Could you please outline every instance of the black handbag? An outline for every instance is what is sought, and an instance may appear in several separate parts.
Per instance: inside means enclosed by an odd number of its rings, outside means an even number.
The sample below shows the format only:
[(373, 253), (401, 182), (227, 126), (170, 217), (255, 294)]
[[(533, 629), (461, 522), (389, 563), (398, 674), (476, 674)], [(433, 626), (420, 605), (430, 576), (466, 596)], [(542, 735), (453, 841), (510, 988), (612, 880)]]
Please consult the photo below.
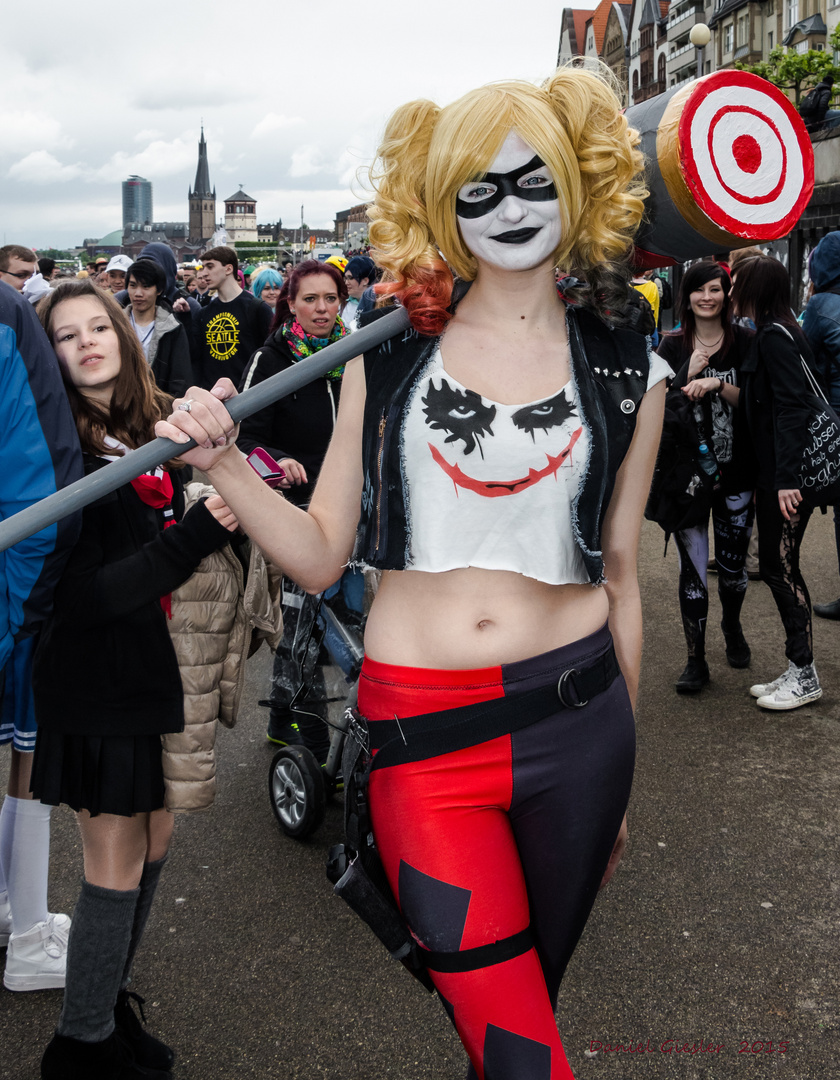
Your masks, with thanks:
[[(803, 399), (808, 408), (807, 434), (799, 472), (800, 481), (799, 488), (803, 498), (810, 506), (824, 506), (840, 502), (840, 418), (826, 398), (822, 389), (806, 361), (800, 352), (800, 360), (809, 388)], [(796, 345), (795, 340), (789, 330), (781, 324), (774, 324), (785, 332)]]

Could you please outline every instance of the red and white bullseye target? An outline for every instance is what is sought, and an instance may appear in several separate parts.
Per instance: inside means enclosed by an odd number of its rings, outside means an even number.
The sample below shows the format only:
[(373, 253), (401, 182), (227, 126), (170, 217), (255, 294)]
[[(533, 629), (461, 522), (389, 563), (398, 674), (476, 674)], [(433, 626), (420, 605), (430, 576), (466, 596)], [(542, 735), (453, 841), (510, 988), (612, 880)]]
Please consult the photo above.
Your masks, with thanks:
[(722, 70), (700, 79), (684, 106), (679, 121), (680, 171), (697, 205), (717, 227), (738, 236), (761, 240), (775, 239), (788, 233), (806, 208), (813, 186), (813, 150), (801, 118), (784, 94), (767, 81), (745, 72)]

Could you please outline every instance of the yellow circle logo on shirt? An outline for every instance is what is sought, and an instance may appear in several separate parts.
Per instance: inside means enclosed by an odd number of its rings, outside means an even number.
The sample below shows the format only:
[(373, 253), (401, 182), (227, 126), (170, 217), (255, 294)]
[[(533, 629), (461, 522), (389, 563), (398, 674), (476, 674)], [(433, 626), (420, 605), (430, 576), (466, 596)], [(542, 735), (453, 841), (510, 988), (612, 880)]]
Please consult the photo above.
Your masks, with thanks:
[(239, 322), (231, 313), (223, 312), (213, 317), (207, 324), (206, 333), (206, 341), (213, 359), (223, 361), (231, 357), (237, 350), (239, 342)]

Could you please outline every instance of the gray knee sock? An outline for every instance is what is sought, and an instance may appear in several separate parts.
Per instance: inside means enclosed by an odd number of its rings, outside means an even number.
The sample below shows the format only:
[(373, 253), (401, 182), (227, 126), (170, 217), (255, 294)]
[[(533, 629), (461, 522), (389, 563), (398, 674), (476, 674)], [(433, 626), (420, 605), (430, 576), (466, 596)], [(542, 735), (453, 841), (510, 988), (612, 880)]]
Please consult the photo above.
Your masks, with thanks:
[(156, 861), (145, 863), (140, 881), (139, 894), (135, 911), (130, 943), (128, 954), (123, 972), (120, 988), (124, 989), (130, 981), (130, 973), (136, 950), (143, 935), (162, 870), (167, 860), (167, 855)]
[(140, 889), (119, 891), (92, 885), (83, 879), (81, 893), (75, 909), (69, 938), (64, 1001), (57, 1029), (60, 1035), (87, 1042), (101, 1042), (114, 1030), (114, 1009), (126, 962)]

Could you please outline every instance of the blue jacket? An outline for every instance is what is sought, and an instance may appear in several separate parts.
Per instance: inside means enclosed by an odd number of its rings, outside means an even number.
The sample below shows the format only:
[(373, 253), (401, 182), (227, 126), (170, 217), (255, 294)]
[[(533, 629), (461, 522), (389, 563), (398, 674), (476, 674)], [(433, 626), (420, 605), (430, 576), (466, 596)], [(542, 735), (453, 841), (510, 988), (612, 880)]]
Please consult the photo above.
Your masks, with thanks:
[[(82, 477), (82, 463), (76, 429), (59, 371), (57, 360), (32, 306), (14, 289), (0, 282), (0, 447), (3, 456), (0, 471), (0, 516), (4, 519)], [(77, 513), (0, 553), (3, 587), (0, 593), (0, 671), (5, 666), (15, 642), (31, 636), (51, 609), (53, 591), (78, 533), (81, 517)]]
[(817, 369), (815, 373), (822, 381), (834, 410), (840, 409), (840, 230), (826, 235), (812, 252), (809, 261), (809, 272), (815, 291), (805, 310), (802, 328), (815, 355)]

